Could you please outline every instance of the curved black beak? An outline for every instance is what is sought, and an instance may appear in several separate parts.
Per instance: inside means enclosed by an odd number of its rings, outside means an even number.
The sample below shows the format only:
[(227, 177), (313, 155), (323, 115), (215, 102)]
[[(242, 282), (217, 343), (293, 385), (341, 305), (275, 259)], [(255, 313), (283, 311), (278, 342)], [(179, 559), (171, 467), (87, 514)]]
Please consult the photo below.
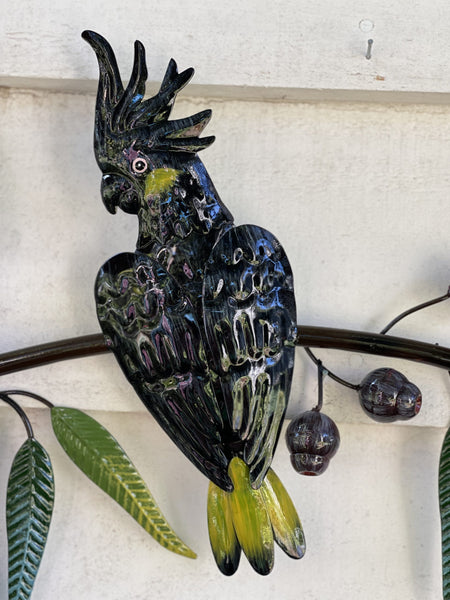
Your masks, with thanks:
[(102, 198), (106, 208), (112, 214), (116, 213), (117, 207), (121, 208), (124, 212), (132, 214), (137, 214), (139, 210), (139, 195), (132, 182), (122, 176), (111, 174), (106, 174), (102, 177), (101, 190)]

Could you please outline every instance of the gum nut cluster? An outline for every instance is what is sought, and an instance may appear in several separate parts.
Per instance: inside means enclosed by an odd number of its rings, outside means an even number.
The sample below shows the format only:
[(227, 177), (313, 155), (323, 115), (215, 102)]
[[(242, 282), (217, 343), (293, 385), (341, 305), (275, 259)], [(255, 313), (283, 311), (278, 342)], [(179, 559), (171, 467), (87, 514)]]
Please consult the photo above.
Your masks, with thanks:
[(327, 469), (330, 460), (336, 453), (339, 447), (340, 439), (338, 428), (332, 419), (316, 410), (311, 410), (303, 413), (291, 421), (286, 432), (286, 442), (291, 455), (291, 464), (298, 473), (311, 476), (320, 475)]
[(401, 373), (391, 368), (380, 368), (368, 374), (360, 384), (359, 395), (361, 405), (367, 414), (375, 420), (385, 422), (400, 419), (404, 420), (414, 417), (420, 410), (422, 402), (422, 396), (420, 390)]

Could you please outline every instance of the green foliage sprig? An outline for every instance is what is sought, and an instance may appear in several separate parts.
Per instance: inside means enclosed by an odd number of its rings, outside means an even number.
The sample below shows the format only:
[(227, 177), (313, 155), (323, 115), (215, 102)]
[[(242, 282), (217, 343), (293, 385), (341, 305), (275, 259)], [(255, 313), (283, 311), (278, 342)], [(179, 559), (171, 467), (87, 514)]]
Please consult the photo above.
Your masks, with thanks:
[(74, 463), (96, 484), (123, 508), (161, 545), (171, 551), (189, 558), (196, 558), (196, 554), (177, 536), (163, 515), (146, 484), (117, 440), (95, 419), (76, 409), (55, 406), (47, 400), (36, 394), (20, 390), (0, 392), (0, 398), (12, 407), (21, 417), (27, 432), (27, 438), (14, 458), (8, 482), (6, 511), (8, 546), (8, 586), (9, 600), (28, 600), (31, 595), (47, 541), (54, 504), (54, 477), (50, 458), (46, 450), (35, 438), (31, 424), (24, 411), (10, 396), (15, 394), (29, 396), (43, 403), (50, 408), (53, 430), (60, 444)]

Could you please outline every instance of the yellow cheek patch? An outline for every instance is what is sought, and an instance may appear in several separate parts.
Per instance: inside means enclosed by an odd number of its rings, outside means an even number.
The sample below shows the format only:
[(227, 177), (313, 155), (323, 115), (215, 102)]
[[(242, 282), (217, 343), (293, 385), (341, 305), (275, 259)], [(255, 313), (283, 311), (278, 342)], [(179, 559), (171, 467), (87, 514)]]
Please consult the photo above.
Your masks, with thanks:
[(161, 168), (153, 171), (147, 176), (145, 186), (145, 195), (157, 195), (169, 191), (173, 186), (178, 176), (181, 172), (180, 170), (165, 168)]

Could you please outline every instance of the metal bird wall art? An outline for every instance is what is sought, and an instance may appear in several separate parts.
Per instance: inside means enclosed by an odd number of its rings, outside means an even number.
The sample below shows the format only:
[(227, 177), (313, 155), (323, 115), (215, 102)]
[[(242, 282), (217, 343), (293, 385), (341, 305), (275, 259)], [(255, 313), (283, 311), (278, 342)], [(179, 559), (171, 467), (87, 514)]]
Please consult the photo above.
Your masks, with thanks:
[[(450, 370), (450, 348), (386, 335), (403, 318), (450, 298), (450, 287), (445, 294), (403, 311), (378, 334), (302, 325), (297, 328), (292, 272), (283, 249), (271, 233), (255, 225), (234, 226), (232, 216), (221, 201), (197, 153), (213, 143), (214, 137), (200, 137), (211, 116), (210, 110), (177, 120), (168, 120), (175, 97), (193, 75), (192, 68), (180, 73), (171, 59), (158, 94), (144, 100), (147, 74), (143, 44), (136, 42), (133, 71), (127, 87), (123, 86), (112, 48), (102, 36), (87, 30), (83, 35), (97, 54), (100, 73), (96, 107), (94, 145), (96, 158), (102, 173), (102, 197), (108, 211), (114, 214), (118, 208), (138, 216), (139, 232), (136, 252), (115, 255), (100, 269), (96, 283), (97, 312), (103, 333), (53, 342), (1, 354), (0, 375), (58, 361), (112, 350), (128, 380), (151, 413), (182, 452), (210, 481), (208, 496), (208, 528), (213, 553), (219, 569), (228, 576), (237, 571), (242, 549), (256, 572), (268, 575), (274, 563), (274, 541), (292, 558), (301, 558), (305, 551), (304, 532), (291, 499), (270, 466), (277, 445), (289, 395), (296, 344), (303, 347), (318, 369), (318, 405), (293, 419), (285, 432), (293, 469), (306, 476), (323, 474), (339, 446), (340, 436), (336, 424), (322, 412), (324, 375), (357, 392), (365, 414), (380, 422), (409, 419), (420, 413), (422, 392), (401, 373), (389, 367), (376, 368), (359, 383), (348, 382), (325, 368), (309, 347), (323, 347), (413, 360)], [(32, 398), (50, 408), (53, 432), (70, 459), (96, 484), (129, 513), (161, 545), (190, 559), (196, 556), (171, 529), (147, 487), (118, 441), (99, 423), (78, 409), (57, 406), (34, 392), (16, 389), (0, 391), (0, 399), (16, 411), (26, 427), (27, 439), (14, 458), (8, 481), (6, 511), (8, 546), (8, 586), (10, 597), (29, 598), (42, 558), (55, 502), (53, 470), (49, 455), (36, 439), (28, 416), (12, 396)], [(450, 559), (450, 429), (444, 439), (439, 470), (444, 597), (450, 589), (449, 563)]]
[(94, 147), (97, 162), (102, 172), (101, 194), (108, 212), (115, 213), (118, 207), (139, 217), (139, 231), (136, 252), (117, 254), (101, 267), (96, 282), (97, 313), (102, 330), (122, 369), (143, 403), (177, 446), (210, 481), (208, 496), (208, 526), (212, 549), (219, 569), (229, 576), (237, 570), (242, 548), (253, 568), (262, 575), (271, 572), (274, 559), (274, 540), (293, 558), (301, 558), (306, 550), (302, 528), (293, 504), (271, 467), (288, 401), (294, 362), (296, 318), (292, 271), (280, 243), (269, 231), (254, 225), (235, 226), (197, 153), (212, 144), (214, 137), (200, 137), (212, 114), (209, 110), (179, 120), (168, 120), (176, 95), (193, 76), (193, 68), (179, 73), (175, 61), (171, 59), (157, 95), (144, 100), (147, 73), (144, 47), (137, 40), (131, 80), (124, 89), (111, 45), (99, 34), (87, 30), (82, 35), (96, 53), (100, 72), (95, 115)]

